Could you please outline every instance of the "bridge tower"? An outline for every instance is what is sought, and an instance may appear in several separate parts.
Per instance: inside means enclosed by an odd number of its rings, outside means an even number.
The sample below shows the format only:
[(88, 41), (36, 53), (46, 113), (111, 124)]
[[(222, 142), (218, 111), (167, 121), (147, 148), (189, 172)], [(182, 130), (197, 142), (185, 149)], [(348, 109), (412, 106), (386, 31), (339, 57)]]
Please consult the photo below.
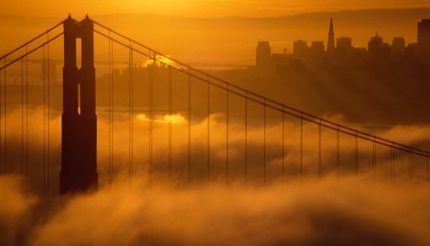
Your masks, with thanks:
[[(97, 120), (95, 110), (95, 82), (93, 22), (87, 16), (83, 21), (78, 22), (69, 15), (68, 19), (64, 21), (64, 56), (63, 79), (63, 102), (62, 125), (62, 150), (60, 178), (60, 194), (83, 192), (90, 190), (96, 190), (98, 186), (97, 159)], [(81, 56), (82, 60), (80, 69), (78, 68), (77, 59), (77, 39), (81, 39)]]

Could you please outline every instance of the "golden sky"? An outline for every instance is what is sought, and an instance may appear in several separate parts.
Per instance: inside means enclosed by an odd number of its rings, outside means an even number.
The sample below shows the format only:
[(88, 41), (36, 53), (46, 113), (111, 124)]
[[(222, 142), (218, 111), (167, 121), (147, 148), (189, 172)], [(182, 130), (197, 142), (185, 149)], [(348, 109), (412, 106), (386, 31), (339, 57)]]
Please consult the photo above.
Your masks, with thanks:
[(94, 15), (109, 14), (136, 13), (156, 14), (180, 16), (203, 17), (217, 17), (236, 16), (263, 17), (278, 16), (311, 12), (319, 12), (360, 9), (375, 8), (395, 8), (430, 7), (430, 1), (426, 0), (351, 0), (347, 1), (343, 0), (309, 0), (305, 1), (301, 0), (72, 0), (41, 0), (37, 1), (31, 0), (14, 1), (8, 0), (0, 0), (2, 2), (0, 10), (0, 15), (26, 16), (37, 17), (43, 16), (62, 17), (69, 13), (80, 16), (86, 14)]

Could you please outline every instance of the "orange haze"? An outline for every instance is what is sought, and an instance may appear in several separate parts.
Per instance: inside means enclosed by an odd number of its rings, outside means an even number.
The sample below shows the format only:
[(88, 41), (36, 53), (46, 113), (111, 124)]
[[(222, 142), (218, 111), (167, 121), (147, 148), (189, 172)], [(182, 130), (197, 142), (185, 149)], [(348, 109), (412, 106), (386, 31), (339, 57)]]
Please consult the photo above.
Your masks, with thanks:
[(0, 11), (0, 15), (5, 15), (35, 17), (62, 17), (70, 13), (78, 16), (82, 16), (88, 13), (93, 15), (135, 13), (140, 13), (195, 17), (217, 17), (236, 16), (259, 17), (269, 17), (314, 12), (325, 12), (374, 8), (403, 8), (430, 7), (430, 2), (425, 0), (412, 0), (408, 1), (400, 0), (382, 0), (378, 1), (366, 0), (354, 0), (350, 1), (336, 0), (327, 1), (323, 0), (312, 0), (308, 1), (296, 0), (271, 0), (267, 1), (259, 0), (235, 0), (229, 1), (203, 0), (159, 0), (155, 1), (129, 0), (122, 1), (114, 0), (81, 0), (71, 1), (61, 0), (53, 2), (46, 0), (33, 1), (27, 0), (21, 1), (10, 1), (6, 4), (2, 4)]

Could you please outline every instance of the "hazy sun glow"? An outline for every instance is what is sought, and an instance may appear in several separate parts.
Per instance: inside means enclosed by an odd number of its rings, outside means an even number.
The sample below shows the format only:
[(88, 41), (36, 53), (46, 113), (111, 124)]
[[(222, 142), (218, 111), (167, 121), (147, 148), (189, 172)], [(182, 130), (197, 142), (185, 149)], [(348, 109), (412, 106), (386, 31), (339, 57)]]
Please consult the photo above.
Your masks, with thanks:
[[(174, 114), (170, 115), (169, 114), (159, 117), (155, 117), (157, 118), (153, 119), (153, 122), (163, 124), (169, 124), (169, 123), (177, 125), (181, 125), (186, 123), (188, 121), (180, 114)], [(150, 118), (145, 114), (139, 114), (135, 117), (139, 120), (142, 121), (150, 121)]]
[(143, 65), (145, 67), (149, 66), (150, 65), (154, 65), (154, 64), (158, 66), (158, 67), (171, 66), (175, 67), (175, 65), (176, 63), (172, 61), (169, 57), (169, 56), (156, 55), (156, 59), (147, 59)]

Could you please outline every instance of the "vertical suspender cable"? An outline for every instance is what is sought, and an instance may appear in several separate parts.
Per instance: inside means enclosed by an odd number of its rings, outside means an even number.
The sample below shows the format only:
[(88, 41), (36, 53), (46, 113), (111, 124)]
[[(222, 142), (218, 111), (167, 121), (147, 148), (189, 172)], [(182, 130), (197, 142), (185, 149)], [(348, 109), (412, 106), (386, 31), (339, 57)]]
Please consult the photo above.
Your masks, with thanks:
[(285, 109), (283, 106), (282, 113), (282, 181), (285, 182), (285, 115), (284, 111)]
[(211, 152), (210, 154), (211, 149), (211, 145), (210, 141), (211, 135), (211, 115), (210, 99), (211, 99), (210, 95), (210, 91), (211, 87), (209, 81), (210, 83), (210, 78), (208, 75), (207, 82), (207, 180), (210, 181), (211, 175), (210, 170), (211, 172), (211, 158)]
[(266, 99), (264, 99), (263, 104), (263, 180), (264, 186), (266, 183)]
[[(26, 98), (25, 102), (26, 106), (26, 141), (25, 139), (26, 144), (25, 161), (26, 159), (25, 166), (25, 178), (27, 187), (25, 188), (28, 189), (29, 187), (29, 169), (28, 171), (29, 163), (29, 98), (29, 94), (28, 65), (28, 54), (26, 57), (26, 66), (25, 71), (26, 77), (25, 82), (26, 80), (26, 90), (25, 94)], [(26, 55), (28, 52), (28, 47), (26, 44)]]
[(133, 71), (134, 67), (133, 62), (133, 51), (131, 42), (129, 42), (129, 184), (131, 187), (133, 175), (133, 154), (134, 149), (133, 142), (133, 134), (134, 120), (133, 116), (134, 112), (134, 101), (133, 103), (134, 98), (133, 83), (134, 85), (133, 76)]
[[(3, 133), (2, 129), (3, 123), (3, 118), (4, 118), (2, 114), (3, 113), (2, 100), (3, 95), (2, 92), (3, 92), (2, 87), (2, 78), (3, 78), (1, 74), (0, 75), (0, 177), (3, 173), (3, 142), (2, 144), (3, 138)], [(4, 59), (6, 59), (5, 57)]]
[(108, 119), (109, 117), (108, 124), (108, 138), (109, 142), (108, 147), (108, 158), (109, 162), (108, 167), (108, 180), (110, 186), (112, 183), (112, 168), (113, 164), (112, 155), (112, 130), (111, 132), (112, 126), (112, 94), (113, 72), (113, 60), (112, 62), (113, 56), (112, 43), (111, 34), (109, 30), (108, 50), (109, 62), (108, 68), (109, 70), (108, 94)]
[(414, 160), (413, 162), (414, 157), (414, 153), (412, 151), (409, 153), (410, 159), (410, 180), (413, 181), (414, 177)]
[(169, 90), (168, 95), (169, 99), (169, 117), (171, 117), (171, 120), (169, 120), (169, 155), (168, 159), (169, 171), (169, 178), (172, 179), (172, 129), (173, 125), (172, 120), (173, 108), (172, 95), (173, 97), (172, 80), (172, 68), (170, 64), (168, 66), (168, 76)]
[(377, 156), (376, 147), (376, 136), (373, 142), (373, 151), (372, 166), (372, 171), (374, 176), (376, 176), (376, 160)]
[(300, 180), (304, 179), (303, 178), (303, 114), (302, 112), (300, 119)]
[[(4, 68), (4, 110), (4, 147), (4, 170), (6, 174), (7, 172), (7, 68)], [(6, 58), (4, 58), (4, 65), (6, 65)]]
[[(151, 125), (151, 120), (152, 122), (151, 115), (151, 93), (150, 91), (152, 90), (151, 85), (151, 72), (152, 66), (149, 61), (147, 66), (148, 78), (148, 102), (147, 100), (148, 106), (147, 110), (148, 118), (148, 171), (148, 182), (149, 188), (151, 185), (151, 136), (151, 130), (152, 132)], [(151, 52), (152, 51), (148, 50), (149, 57), (147, 58), (150, 59), (151, 59)]]
[(192, 159), (191, 154), (191, 137), (192, 131), (191, 133), (192, 115), (192, 111), (191, 113), (192, 108), (192, 104), (191, 99), (192, 99), (191, 94), (191, 77), (192, 79), (191, 73), (191, 69), (188, 69), (188, 156), (187, 171), (187, 175), (188, 183), (190, 183), (191, 179), (191, 163)]
[(21, 170), (21, 174), (23, 178), (22, 181), (23, 188), (25, 188), (25, 184), (24, 165), (25, 161), (24, 146), (25, 145), (24, 140), (25, 136), (24, 135), (25, 126), (24, 125), (24, 59), (21, 59)]
[(429, 157), (428, 155), (426, 159), (427, 161), (427, 183), (429, 183), (430, 182), (430, 178), (429, 165)]
[(110, 186), (111, 182), (111, 157), (110, 140), (111, 138), (110, 133), (110, 127), (111, 122), (110, 120), (111, 118), (110, 113), (111, 115), (110, 108), (111, 103), (110, 100), (111, 100), (110, 95), (110, 91), (111, 85), (110, 87), (111, 81), (112, 72), (111, 65), (111, 38), (110, 29), (108, 32), (108, 98), (108, 125), (108, 183)]
[[(50, 193), (50, 81), (50, 46), (48, 42), (47, 45), (47, 190), (48, 196)], [(49, 42), (49, 31), (47, 34), (47, 39)]]
[(110, 128), (111, 134), (110, 132), (111, 140), (111, 144), (110, 142), (111, 148), (111, 183), (115, 177), (114, 158), (114, 111), (114, 84), (115, 80), (114, 67), (114, 43), (112, 39), (111, 41), (111, 69), (112, 69), (110, 89), (111, 95), (111, 103), (110, 107), (111, 113), (111, 130)]
[(149, 182), (150, 188), (152, 185), (152, 180), (154, 168), (153, 155), (153, 141), (154, 119), (154, 88), (154, 80), (153, 82), (156, 63), (156, 55), (154, 51), (152, 54), (152, 63), (149, 69), (149, 121), (150, 125), (149, 138)]
[(319, 148), (318, 146), (319, 150), (318, 171), (319, 178), (321, 178), (322, 172), (322, 138), (321, 133), (322, 135), (321, 130), (321, 121), (320, 119), (319, 130)]
[(43, 194), (47, 195), (46, 194), (47, 187), (46, 186), (46, 171), (47, 167), (46, 166), (46, 56), (45, 45), (43, 48)]
[(355, 173), (358, 174), (358, 132), (356, 132), (355, 139)]
[[(113, 51), (114, 53), (113, 47), (114, 43), (112, 38), (110, 37), (109, 42), (109, 49), (110, 71), (109, 92), (109, 155), (110, 169), (109, 171), (110, 175), (110, 179), (109, 184), (112, 184), (114, 176), (114, 134), (114, 130), (113, 132), (114, 126), (114, 56)], [(110, 35), (110, 31), (109, 30), (109, 35)]]
[(394, 158), (394, 142), (392, 147), (391, 145), (390, 151), (391, 150), (390, 171), (390, 175), (393, 182), (395, 178)]
[(226, 174), (226, 183), (228, 186), (229, 182), (229, 86), (227, 83), (226, 88), (226, 165), (225, 170)]
[(247, 186), (248, 178), (248, 95), (246, 91), (245, 93), (245, 186)]
[(340, 173), (340, 130), (340, 126), (338, 125), (336, 133), (337, 133), (336, 148), (336, 167), (337, 177), (339, 177)]

